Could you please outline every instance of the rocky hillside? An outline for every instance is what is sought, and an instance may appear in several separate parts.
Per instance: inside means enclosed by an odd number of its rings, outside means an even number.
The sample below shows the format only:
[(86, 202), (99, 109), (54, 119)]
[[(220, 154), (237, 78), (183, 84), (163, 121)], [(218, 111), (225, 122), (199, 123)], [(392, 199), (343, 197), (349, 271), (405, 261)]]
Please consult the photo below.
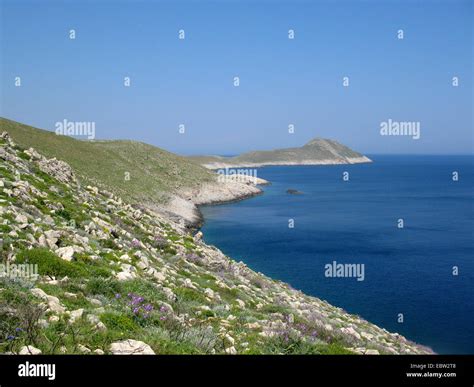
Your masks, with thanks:
[[(0, 137), (0, 193), (1, 267), (4, 274), (0, 279), (0, 353), (88, 354), (121, 353), (253, 354), (268, 353), (280, 354), (297, 353), (331, 354), (350, 353), (379, 354), (430, 353), (429, 349), (422, 347), (316, 298), (307, 296), (283, 283), (273, 280), (251, 270), (243, 263), (234, 261), (214, 247), (206, 245), (201, 239), (201, 234), (191, 235), (168, 219), (150, 210), (130, 205), (114, 194), (93, 186), (82, 186), (73, 170), (66, 162), (46, 158), (33, 149), (25, 149), (13, 143), (6, 131)], [(12, 275), (13, 268), (25, 270), (26, 265), (37, 265), (39, 278)]]
[(302, 147), (281, 149), (269, 151), (255, 151), (246, 153), (233, 157), (209, 156), (202, 156), (190, 157), (193, 161), (208, 168), (213, 169), (236, 167), (258, 167), (272, 165), (321, 165), (362, 163), (371, 162), (369, 158), (333, 140), (315, 138)]
[[(32, 147), (47, 157), (56, 158), (68, 163), (74, 170), (83, 185), (90, 184), (114, 193), (130, 203), (149, 208), (169, 218), (184, 220), (185, 224), (195, 226), (200, 223), (201, 217), (197, 205), (242, 199), (262, 192), (251, 179), (243, 179), (219, 181), (216, 174), (184, 157), (179, 156), (148, 144), (132, 141), (81, 141), (68, 136), (59, 135), (0, 117), (0, 131), (7, 131), (16, 143), (24, 148)], [(266, 182), (261, 180), (257, 184)]]

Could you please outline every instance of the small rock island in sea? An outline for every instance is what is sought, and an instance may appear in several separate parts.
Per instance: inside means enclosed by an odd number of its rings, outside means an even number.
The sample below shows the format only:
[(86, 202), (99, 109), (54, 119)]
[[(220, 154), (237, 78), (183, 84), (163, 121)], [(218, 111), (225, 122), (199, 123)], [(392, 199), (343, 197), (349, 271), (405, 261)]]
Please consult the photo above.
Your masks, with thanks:
[(304, 193), (295, 189), (288, 189), (286, 192), (286, 193), (294, 195), (300, 195)]

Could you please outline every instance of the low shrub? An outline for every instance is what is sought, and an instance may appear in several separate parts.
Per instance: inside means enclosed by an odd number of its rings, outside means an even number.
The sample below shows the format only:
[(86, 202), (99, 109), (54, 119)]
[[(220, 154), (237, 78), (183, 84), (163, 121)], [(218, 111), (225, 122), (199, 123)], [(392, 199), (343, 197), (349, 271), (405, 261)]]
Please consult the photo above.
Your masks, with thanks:
[(87, 275), (87, 272), (82, 265), (72, 262), (65, 261), (49, 250), (45, 248), (36, 248), (28, 250), (23, 250), (19, 252), (16, 258), (16, 263), (26, 263), (38, 265), (38, 274), (57, 277), (63, 277), (67, 276), (72, 278), (83, 277)]
[(129, 332), (136, 331), (139, 327), (132, 317), (125, 314), (121, 314), (108, 312), (100, 315), (100, 320), (106, 325), (108, 329), (115, 330), (121, 332)]
[(101, 278), (98, 278), (91, 278), (88, 282), (86, 286), (85, 290), (88, 294), (97, 295), (103, 295), (109, 297), (113, 297), (115, 294), (120, 293), (121, 289), (120, 283), (117, 280)]

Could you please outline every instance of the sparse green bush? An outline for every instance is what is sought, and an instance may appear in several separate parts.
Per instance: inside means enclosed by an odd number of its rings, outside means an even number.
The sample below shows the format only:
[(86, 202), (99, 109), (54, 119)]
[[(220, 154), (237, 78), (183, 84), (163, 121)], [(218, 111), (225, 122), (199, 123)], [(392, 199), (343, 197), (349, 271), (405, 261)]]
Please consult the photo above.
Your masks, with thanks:
[(107, 312), (100, 316), (101, 321), (106, 325), (108, 329), (114, 330), (122, 332), (131, 332), (135, 331), (140, 328), (136, 322), (135, 322), (133, 318), (125, 314)]
[(177, 254), (177, 250), (170, 246), (166, 246), (164, 249), (164, 251), (166, 254), (175, 255)]
[(16, 258), (18, 263), (23, 263), (38, 264), (38, 274), (59, 277), (63, 277), (67, 276), (71, 278), (98, 277), (109, 277), (111, 273), (109, 269), (102, 266), (98, 263), (91, 261), (90, 263), (69, 261), (63, 260), (51, 251), (45, 248), (35, 248), (33, 249), (20, 251)]
[(17, 153), (20, 158), (24, 160), (29, 160), (32, 158), (22, 150)]
[(61, 217), (68, 221), (70, 221), (72, 218), (70, 212), (64, 209), (62, 209), (58, 211), (57, 210), (56, 214)]
[(100, 245), (105, 248), (113, 249), (117, 249), (117, 247), (113, 240), (111, 239), (102, 239), (104, 240), (100, 240)]
[(120, 293), (121, 289), (120, 283), (117, 281), (112, 279), (98, 278), (91, 278), (88, 282), (85, 289), (88, 294), (97, 295), (102, 295), (110, 297), (113, 297), (115, 294)]
[(275, 313), (288, 314), (292, 311), (286, 306), (279, 305), (273, 304), (268, 304), (270, 305), (265, 305), (261, 310), (261, 312), (266, 313)]
[(177, 295), (178, 299), (182, 299), (182, 301), (189, 301), (198, 303), (202, 305), (207, 303), (208, 302), (206, 298), (203, 293), (200, 292), (193, 289), (182, 287), (184, 288), (179, 288), (175, 290), (175, 294)]
[(73, 278), (86, 276), (87, 272), (82, 266), (72, 262), (65, 261), (49, 250), (45, 248), (34, 248), (36, 249), (23, 250), (18, 253), (16, 260), (19, 263), (23, 263), (38, 264), (38, 271), (40, 275), (45, 275), (57, 277), (63, 277), (67, 276)]
[(11, 351), (16, 352), (20, 346), (34, 344), (38, 343), (38, 338), (40, 331), (38, 324), (38, 319), (44, 314), (44, 309), (37, 304), (33, 302), (31, 296), (25, 293), (17, 286), (8, 286), (0, 294), (0, 352)]

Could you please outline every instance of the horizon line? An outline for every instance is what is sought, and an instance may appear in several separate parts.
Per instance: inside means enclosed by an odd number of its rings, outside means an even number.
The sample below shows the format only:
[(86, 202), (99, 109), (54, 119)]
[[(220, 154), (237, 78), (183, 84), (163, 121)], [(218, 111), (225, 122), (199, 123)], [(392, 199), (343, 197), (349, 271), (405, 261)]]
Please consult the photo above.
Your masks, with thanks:
[[(245, 150), (238, 153), (223, 154), (207, 152), (203, 153), (185, 152), (183, 153), (169, 150), (161, 146), (140, 140), (129, 138), (99, 139), (95, 138), (91, 139), (78, 138), (74, 136), (61, 135), (78, 141), (91, 142), (127, 141), (133, 141), (156, 147), (183, 157), (206, 156), (233, 157), (241, 155), (248, 152), (256, 151), (255, 149)], [(364, 156), (474, 156), (474, 149), (469, 153), (413, 153), (409, 152), (405, 153), (389, 153), (367, 152), (367, 153), (357, 150), (356, 152)], [(41, 128), (28, 124), (0, 115), (0, 118), (23, 125), (29, 126), (37, 130), (48, 132), (55, 135), (59, 135), (54, 130)], [(316, 139), (334, 141), (338, 142), (352, 150), (352, 147), (348, 146), (341, 142), (344, 140), (326, 138), (317, 136), (312, 138), (297, 148), (301, 147)], [(280, 148), (276, 148), (269, 150), (262, 149), (257, 151), (270, 151), (283, 149), (287, 149), (283, 147)]]

